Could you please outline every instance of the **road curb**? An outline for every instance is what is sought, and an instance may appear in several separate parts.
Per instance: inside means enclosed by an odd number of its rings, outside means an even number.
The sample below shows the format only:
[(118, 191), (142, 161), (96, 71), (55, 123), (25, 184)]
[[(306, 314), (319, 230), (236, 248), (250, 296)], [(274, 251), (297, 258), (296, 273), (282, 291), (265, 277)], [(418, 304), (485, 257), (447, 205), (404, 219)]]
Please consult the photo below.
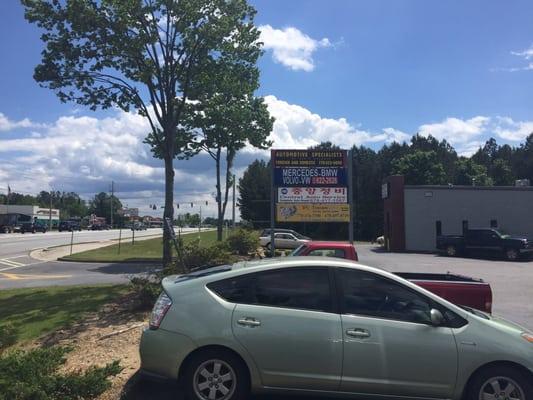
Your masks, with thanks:
[(119, 261), (113, 260), (105, 260), (83, 259), (69, 259), (65, 257), (61, 257), (56, 260), (58, 261), (74, 263), (93, 263), (97, 264), (99, 263), (114, 264), (112, 263), (121, 264), (160, 264), (163, 260), (142, 260), (144, 259), (136, 260)]
[[(65, 255), (54, 260), (50, 260), (40, 256), (38, 253), (48, 251), (52, 249), (67, 248), (71, 247), (70, 243), (65, 245), (61, 245), (46, 247), (37, 248), (33, 249), (29, 252), (29, 257), (41, 261), (55, 261), (82, 262), (107, 262), (105, 261), (99, 261), (69, 260), (65, 259)], [(114, 245), (118, 243), (119, 239), (111, 239), (107, 240), (92, 240), (90, 241), (73, 243), (73, 246), (85, 245), (89, 244), (102, 243), (102, 246), (98, 247), (99, 248)], [(156, 234), (152, 235), (141, 236), (136, 240), (143, 240), (154, 239), (158, 237), (162, 237), (162, 234)], [(121, 240), (125, 241), (130, 238), (126, 238)], [(83, 250), (79, 252), (87, 251)]]

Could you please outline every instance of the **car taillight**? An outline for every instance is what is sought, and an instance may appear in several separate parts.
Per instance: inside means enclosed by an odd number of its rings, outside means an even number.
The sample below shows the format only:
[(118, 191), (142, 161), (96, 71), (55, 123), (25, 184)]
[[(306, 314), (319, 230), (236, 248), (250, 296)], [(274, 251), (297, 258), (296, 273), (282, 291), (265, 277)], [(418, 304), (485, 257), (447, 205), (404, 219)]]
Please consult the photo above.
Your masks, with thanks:
[(149, 324), (150, 329), (158, 329), (165, 315), (172, 304), (172, 301), (168, 295), (163, 291), (160, 295), (153, 308)]

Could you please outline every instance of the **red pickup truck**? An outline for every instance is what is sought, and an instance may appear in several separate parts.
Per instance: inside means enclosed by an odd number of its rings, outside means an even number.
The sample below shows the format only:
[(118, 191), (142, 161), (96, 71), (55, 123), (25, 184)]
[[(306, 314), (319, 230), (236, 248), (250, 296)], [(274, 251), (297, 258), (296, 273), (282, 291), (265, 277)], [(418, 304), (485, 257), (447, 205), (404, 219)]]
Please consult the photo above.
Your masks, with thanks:
[[(482, 280), (449, 273), (444, 274), (430, 273), (395, 273), (395, 274), (420, 286), (455, 304), (469, 307), (490, 313), (492, 312), (492, 291), (490, 285)], [(291, 252), (291, 256), (326, 256), (335, 257), (358, 261), (358, 256), (355, 248), (352, 244), (345, 242), (321, 241), (310, 241)]]

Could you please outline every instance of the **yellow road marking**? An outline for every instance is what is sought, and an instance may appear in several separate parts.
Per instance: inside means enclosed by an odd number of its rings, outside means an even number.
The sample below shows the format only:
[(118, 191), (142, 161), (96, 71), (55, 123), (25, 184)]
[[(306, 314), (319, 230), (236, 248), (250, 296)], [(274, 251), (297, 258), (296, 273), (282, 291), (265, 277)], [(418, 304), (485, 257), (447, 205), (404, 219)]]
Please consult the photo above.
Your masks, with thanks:
[(17, 280), (22, 279), (20, 278), (15, 274), (5, 273), (0, 273), (0, 275), (2, 275), (8, 278), (8, 279)]
[(4, 276), (8, 279), (13, 280), (44, 279), (63, 279), (72, 277), (72, 275), (46, 275), (24, 274), (15, 274), (3, 272), (0, 272), (0, 275)]

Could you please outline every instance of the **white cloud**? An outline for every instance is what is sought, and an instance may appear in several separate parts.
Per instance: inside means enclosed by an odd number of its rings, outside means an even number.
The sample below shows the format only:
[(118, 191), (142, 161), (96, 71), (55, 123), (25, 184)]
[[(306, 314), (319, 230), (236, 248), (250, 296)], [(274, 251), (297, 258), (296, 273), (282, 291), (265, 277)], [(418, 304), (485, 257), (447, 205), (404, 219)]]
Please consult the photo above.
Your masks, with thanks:
[[(323, 117), (301, 106), (292, 104), (270, 95), (265, 97), (265, 101), (271, 114), (275, 119), (273, 130), (269, 139), (273, 141), (273, 147), (282, 148), (304, 148), (328, 141), (343, 148), (347, 148), (365, 143), (401, 141), (409, 139), (410, 135), (393, 128), (385, 128), (381, 132), (373, 133), (362, 129), (349, 123), (344, 117), (336, 119)], [(252, 152), (258, 151), (248, 146), (247, 151)]]
[(522, 141), (529, 135), (533, 132), (533, 121), (515, 121), (511, 118), (507, 117), (498, 117), (494, 130), (495, 133), (502, 138), (511, 141)]
[[(118, 111), (112, 116), (100, 119), (86, 116), (63, 116), (50, 124), (37, 129), (33, 128), (26, 135), (0, 139), (0, 157), (4, 176), (0, 186), (4, 187), (8, 181), (13, 190), (22, 192), (35, 193), (44, 190), (76, 191), (87, 198), (101, 191), (108, 191), (110, 183), (113, 179), (121, 195), (130, 195), (140, 190), (151, 193), (151, 201), (163, 205), (164, 171), (162, 161), (153, 158), (149, 148), (143, 141), (149, 131), (149, 125), (146, 119), (135, 114)], [(200, 191), (208, 186), (214, 187), (212, 169), (215, 167), (209, 164), (196, 171), (175, 168), (176, 197), (180, 191), (189, 193), (188, 201), (196, 201), (197, 196), (193, 193)], [(128, 204), (146, 206), (150, 203), (143, 199), (131, 200)]]
[(511, 54), (517, 56), (522, 57), (527, 60), (533, 59), (533, 46), (532, 44), (529, 48), (521, 51), (515, 52), (511, 52)]
[(269, 25), (263, 25), (258, 28), (261, 32), (260, 41), (264, 43), (264, 48), (268, 50), (272, 50), (274, 61), (279, 63), (293, 70), (312, 71), (315, 66), (313, 58), (313, 54), (317, 49), (333, 46), (328, 38), (317, 40), (310, 37), (294, 27), (289, 27), (282, 29), (276, 29)]
[(421, 125), (418, 131), (422, 136), (427, 136), (431, 135), (440, 140), (445, 139), (452, 144), (463, 144), (469, 142), (478, 137), (484, 132), (490, 122), (490, 118), (482, 116), (477, 116), (467, 120), (456, 118), (447, 118), (441, 122)]
[(0, 113), (0, 132), (3, 131), (8, 131), (13, 130), (19, 128), (28, 128), (36, 126), (36, 124), (32, 123), (28, 118), (18, 121), (13, 121), (9, 119), (2, 113)]
[[(526, 71), (533, 70), (533, 62), (529, 62), (527, 65), (518, 67), (493, 68), (492, 71), (517, 72), (520, 71)], [(529, 48), (521, 51), (512, 51), (511, 54), (522, 58), (526, 61), (533, 60), (533, 44)]]

